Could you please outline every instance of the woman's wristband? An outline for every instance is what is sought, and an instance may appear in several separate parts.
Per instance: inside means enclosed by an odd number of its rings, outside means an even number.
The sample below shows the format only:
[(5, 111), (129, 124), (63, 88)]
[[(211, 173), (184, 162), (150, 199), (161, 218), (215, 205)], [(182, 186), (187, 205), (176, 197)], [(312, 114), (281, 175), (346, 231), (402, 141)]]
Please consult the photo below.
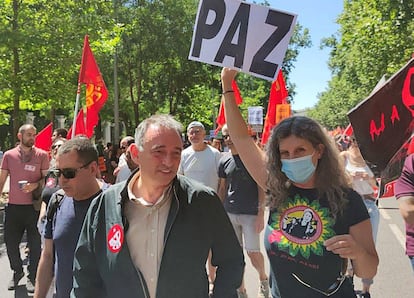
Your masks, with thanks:
[(234, 90), (228, 90), (223, 92), (222, 91), (222, 95), (224, 95), (228, 93), (234, 93)]

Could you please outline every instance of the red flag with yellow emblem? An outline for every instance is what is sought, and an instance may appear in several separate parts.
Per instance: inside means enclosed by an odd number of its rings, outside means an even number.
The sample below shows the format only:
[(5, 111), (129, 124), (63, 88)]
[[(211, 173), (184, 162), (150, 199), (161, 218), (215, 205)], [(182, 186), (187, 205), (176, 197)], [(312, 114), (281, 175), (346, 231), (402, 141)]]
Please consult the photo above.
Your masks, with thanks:
[(99, 112), (107, 100), (108, 95), (108, 91), (106, 87), (98, 66), (96, 62), (90, 47), (88, 37), (86, 34), (84, 42), (81, 67), (78, 82), (86, 84), (86, 121), (85, 130), (88, 137), (92, 136), (94, 132), (94, 128), (97, 124), (99, 120)]

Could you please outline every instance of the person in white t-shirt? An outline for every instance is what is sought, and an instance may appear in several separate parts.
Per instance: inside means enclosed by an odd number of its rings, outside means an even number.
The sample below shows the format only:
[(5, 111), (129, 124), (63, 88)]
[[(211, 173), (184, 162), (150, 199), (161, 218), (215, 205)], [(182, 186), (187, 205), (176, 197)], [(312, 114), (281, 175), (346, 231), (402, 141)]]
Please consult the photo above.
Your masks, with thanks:
[(213, 147), (207, 144), (204, 140), (206, 133), (204, 126), (201, 122), (193, 121), (187, 126), (187, 135), (191, 146), (183, 150), (181, 162), (178, 173), (196, 180), (211, 188), (215, 191), (217, 191), (218, 183), (218, 166), (221, 155), (219, 151)]
[[(204, 126), (201, 122), (193, 121), (187, 126), (187, 132), (188, 140), (192, 144), (181, 152), (181, 162), (177, 173), (191, 178), (211, 188), (217, 192), (219, 179), (218, 174), (218, 170), (221, 153), (215, 148), (209, 145), (204, 141), (206, 134)], [(208, 264), (209, 280), (210, 284), (213, 284), (215, 279), (216, 269), (211, 263), (211, 251), (208, 260)]]
[(131, 136), (126, 136), (121, 140), (120, 145), (120, 149), (122, 150), (122, 154), (119, 158), (118, 167), (114, 170), (114, 174), (116, 177), (115, 183), (119, 183), (120, 182), (128, 179), (131, 173), (131, 171), (128, 166), (126, 160), (126, 152), (130, 144), (134, 143), (134, 138)]

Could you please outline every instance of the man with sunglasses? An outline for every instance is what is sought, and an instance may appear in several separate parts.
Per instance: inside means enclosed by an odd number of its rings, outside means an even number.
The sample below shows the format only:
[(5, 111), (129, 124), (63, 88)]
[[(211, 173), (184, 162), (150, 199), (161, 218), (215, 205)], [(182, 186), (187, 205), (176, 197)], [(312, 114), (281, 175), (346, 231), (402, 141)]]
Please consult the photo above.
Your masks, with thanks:
[[(264, 257), (260, 250), (260, 233), (264, 227), (265, 196), (263, 191), (252, 178), (245, 167), (231, 139), (227, 125), (225, 124), (222, 129), (222, 134), (224, 141), (230, 152), (225, 152), (220, 159), (218, 174), (220, 178), (218, 190), (218, 194), (223, 203), (238, 238), (241, 247), (244, 246), (253, 266), (258, 273), (260, 284), (258, 297), (263, 298), (269, 298), (270, 294), (268, 278), (265, 272)], [(247, 298), (246, 289), (243, 282), (241, 286), (238, 290), (239, 294), (239, 298)]]
[(51, 139), (53, 144), (57, 139), (66, 139), (68, 131), (64, 128), (56, 128), (53, 132)]
[(208, 283), (205, 266), (208, 254), (211, 248), (213, 257), (213, 264), (218, 267), (213, 296), (217, 298), (237, 298), (236, 290), (240, 284), (244, 266), (243, 254), (229, 220), (219, 199), (213, 190), (177, 173), (183, 145), (181, 137), (181, 124), (168, 115), (154, 115), (140, 123), (136, 130), (135, 139), (136, 143), (130, 145), (132, 159), (139, 165), (139, 171), (134, 172), (127, 181), (114, 185), (92, 202), (82, 229), (75, 255), (74, 268), (74, 286), (71, 297), (113, 297), (202, 298), (208, 297)]
[(26, 285), (27, 290), (30, 294), (34, 292), (34, 284), (41, 250), (40, 237), (37, 228), (37, 221), (40, 211), (36, 211), (33, 205), (33, 191), (43, 187), (43, 178), (46, 174), (49, 167), (49, 160), (46, 152), (38, 148), (34, 147), (34, 143), (36, 134), (36, 128), (30, 124), (20, 126), (17, 136), (19, 140), (19, 145), (12, 149), (5, 152), (1, 165), (0, 184), (0, 192), (2, 191), (8, 175), (10, 177), (10, 182), (9, 199), (8, 204), (5, 209), (4, 234), (5, 242), (10, 265), (14, 273), (12, 278), (8, 286), (8, 290), (14, 290), (24, 275), (23, 268), (23, 262), (21, 258), (19, 246), (23, 235), (26, 230), (27, 233), (27, 241), (30, 252), (29, 256), (28, 275)]
[(55, 163), (58, 149), (67, 141), (65, 138), (58, 137), (60, 138), (56, 138), (52, 144), (51, 149), (50, 167), (45, 177), (43, 189), (41, 195), (41, 201), (42, 199), (38, 223), (38, 230), (42, 237), (42, 246), (44, 242), (43, 236), (46, 219), (46, 209), (50, 199), (53, 194), (60, 189), (58, 183), (58, 179), (54, 173), (55, 167)]
[(54, 275), (55, 279), (56, 291), (56, 297), (69, 297), (72, 286), (72, 269), (74, 254), (80, 231), (87, 211), (92, 200), (104, 189), (108, 187), (107, 183), (102, 182), (96, 178), (99, 171), (97, 150), (90, 140), (84, 137), (76, 137), (64, 143), (58, 150), (56, 160), (56, 167), (53, 171), (58, 180), (59, 185), (64, 192), (63, 198), (59, 201), (53, 199), (53, 196), (62, 196), (60, 191), (53, 195), (48, 206), (47, 214), (50, 214), (50, 209), (56, 208), (54, 214), (49, 217), (46, 224), (44, 236), (45, 240), (44, 246), (39, 264), (35, 293), (34, 297), (46, 297)]

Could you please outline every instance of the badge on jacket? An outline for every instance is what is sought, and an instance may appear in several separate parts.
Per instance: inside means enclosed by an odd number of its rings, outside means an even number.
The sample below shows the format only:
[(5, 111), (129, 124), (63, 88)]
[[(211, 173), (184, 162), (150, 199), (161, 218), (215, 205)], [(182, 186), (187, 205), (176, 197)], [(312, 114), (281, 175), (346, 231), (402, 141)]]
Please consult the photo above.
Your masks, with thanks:
[(114, 224), (110, 229), (107, 236), (107, 243), (109, 250), (113, 253), (118, 253), (121, 249), (123, 244), (124, 238), (124, 233), (123, 228), (118, 224)]

